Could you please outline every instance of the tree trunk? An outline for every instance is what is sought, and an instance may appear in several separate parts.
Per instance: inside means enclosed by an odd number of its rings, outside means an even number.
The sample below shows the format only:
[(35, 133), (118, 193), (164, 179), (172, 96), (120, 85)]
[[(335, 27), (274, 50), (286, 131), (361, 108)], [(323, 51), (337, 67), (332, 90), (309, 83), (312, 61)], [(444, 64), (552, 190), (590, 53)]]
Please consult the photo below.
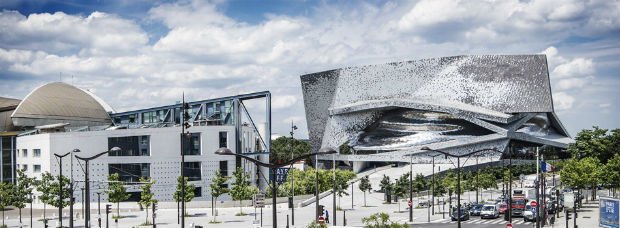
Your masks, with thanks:
[(216, 222), (217, 206), (217, 198), (214, 198), (214, 208), (215, 208), (213, 216), (213, 222)]
[(364, 193), (364, 207), (368, 206), (366, 204), (366, 191), (362, 192)]
[(242, 200), (239, 200), (240, 215), (244, 214), (243, 213), (242, 208)]
[(120, 205), (119, 207), (120, 202), (117, 202), (117, 219), (120, 219), (120, 208), (119, 210)]
[(5, 209), (7, 208), (2, 208), (2, 219), (3, 227), (5, 224)]
[(21, 225), (22, 222), (22, 208), (19, 208), (19, 219)]
[(44, 223), (46, 223), (46, 205), (44, 202), (44, 209), (43, 213)]

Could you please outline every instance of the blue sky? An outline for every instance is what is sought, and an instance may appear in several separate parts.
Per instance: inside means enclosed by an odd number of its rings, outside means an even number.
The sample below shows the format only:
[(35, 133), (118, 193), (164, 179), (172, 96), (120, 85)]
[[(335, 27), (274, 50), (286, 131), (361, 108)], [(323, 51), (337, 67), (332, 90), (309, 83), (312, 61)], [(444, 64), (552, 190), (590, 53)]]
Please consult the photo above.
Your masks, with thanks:
[[(300, 127), (299, 136), (307, 137), (299, 75), (336, 68), (444, 56), (475, 54), (547, 54), (555, 109), (567, 128), (573, 135), (581, 129), (596, 125), (606, 128), (619, 128), (620, 70), (620, 0), (575, 1), (571, 0), (545, 1), (540, 0), (472, 1), (440, 0), (396, 1), (262, 1), (258, 0), (174, 1), (111, 0), (89, 1), (21, 1), (7, 0), (0, 3), (0, 96), (22, 98), (34, 88), (48, 82), (61, 80), (93, 91), (119, 111), (174, 103), (184, 90), (190, 99), (202, 99), (270, 89), (273, 94), (274, 132), (287, 135), (289, 123), (293, 121)], [(258, 111), (263, 106), (254, 105)]]

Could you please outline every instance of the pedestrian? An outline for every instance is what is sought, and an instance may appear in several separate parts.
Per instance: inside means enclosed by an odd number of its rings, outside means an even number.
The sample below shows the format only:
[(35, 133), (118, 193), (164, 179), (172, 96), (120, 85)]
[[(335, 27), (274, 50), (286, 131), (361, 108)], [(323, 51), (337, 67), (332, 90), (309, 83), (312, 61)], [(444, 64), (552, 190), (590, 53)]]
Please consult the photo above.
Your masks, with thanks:
[(325, 210), (325, 220), (328, 225), (330, 222), (329, 218), (329, 214), (328, 210)]

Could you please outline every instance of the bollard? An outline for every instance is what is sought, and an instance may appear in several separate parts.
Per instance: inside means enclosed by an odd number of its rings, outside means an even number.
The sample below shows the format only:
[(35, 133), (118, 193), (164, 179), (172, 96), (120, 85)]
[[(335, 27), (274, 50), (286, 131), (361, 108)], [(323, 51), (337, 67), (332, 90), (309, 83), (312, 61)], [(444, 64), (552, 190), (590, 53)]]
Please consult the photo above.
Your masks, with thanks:
[(287, 215), (287, 223), (286, 228), (289, 228), (289, 215)]
[(343, 211), (343, 226), (347, 226), (346, 211)]

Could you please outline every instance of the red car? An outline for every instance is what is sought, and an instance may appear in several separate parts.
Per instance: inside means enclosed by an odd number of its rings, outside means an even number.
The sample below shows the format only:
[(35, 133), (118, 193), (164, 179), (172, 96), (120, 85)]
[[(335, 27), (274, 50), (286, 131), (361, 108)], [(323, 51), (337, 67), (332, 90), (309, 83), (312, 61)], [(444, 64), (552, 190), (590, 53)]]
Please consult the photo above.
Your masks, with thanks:
[(505, 203), (501, 203), (499, 207), (499, 213), (502, 214), (506, 213), (506, 212), (508, 209), (508, 205)]

